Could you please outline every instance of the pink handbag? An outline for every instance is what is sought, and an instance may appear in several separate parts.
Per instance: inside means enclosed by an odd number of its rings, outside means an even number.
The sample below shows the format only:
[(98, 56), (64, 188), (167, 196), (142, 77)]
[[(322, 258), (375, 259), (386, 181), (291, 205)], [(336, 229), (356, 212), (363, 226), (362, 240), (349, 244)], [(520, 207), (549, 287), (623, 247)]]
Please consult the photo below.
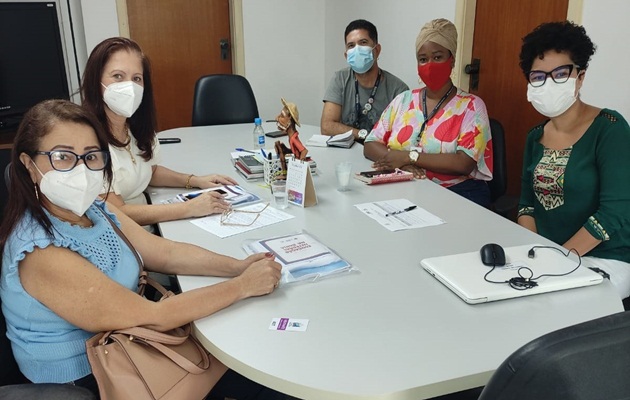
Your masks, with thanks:
[[(169, 400), (203, 400), (227, 370), (227, 367), (213, 357), (203, 347), (191, 333), (191, 323), (165, 333), (141, 327), (122, 329), (99, 333), (86, 341), (87, 356), (98, 385), (101, 400), (154, 400), (158, 399)], [(138, 294), (142, 295), (147, 284), (153, 287), (162, 294), (161, 301), (175, 295), (158, 283), (148, 277), (134, 248), (117, 226), (110, 220), (116, 231), (136, 255), (141, 269)]]

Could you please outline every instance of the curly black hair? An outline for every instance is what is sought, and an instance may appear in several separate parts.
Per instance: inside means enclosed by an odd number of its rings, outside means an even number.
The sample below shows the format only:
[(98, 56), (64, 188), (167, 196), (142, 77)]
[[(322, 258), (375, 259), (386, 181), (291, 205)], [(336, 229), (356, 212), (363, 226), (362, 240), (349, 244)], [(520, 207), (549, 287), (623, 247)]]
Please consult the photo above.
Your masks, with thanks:
[(572, 61), (578, 66), (580, 70), (585, 70), (588, 66), (591, 56), (595, 53), (596, 47), (586, 33), (586, 30), (581, 26), (569, 21), (563, 21), (561, 22), (550, 22), (541, 24), (523, 38), (523, 42), (519, 58), (520, 60), (519, 64), (526, 78), (531, 70), (535, 57), (542, 59), (545, 52), (551, 50), (568, 53)]

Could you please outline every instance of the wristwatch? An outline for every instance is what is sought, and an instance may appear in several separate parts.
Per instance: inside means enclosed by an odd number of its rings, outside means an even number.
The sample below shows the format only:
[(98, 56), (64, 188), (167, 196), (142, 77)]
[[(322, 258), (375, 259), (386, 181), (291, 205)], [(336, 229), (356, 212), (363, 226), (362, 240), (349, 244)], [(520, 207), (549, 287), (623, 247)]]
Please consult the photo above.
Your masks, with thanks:
[(420, 151), (417, 149), (412, 149), (409, 153), (409, 158), (412, 164), (416, 164), (417, 161), (419, 157), (421, 150)]
[(358, 138), (363, 140), (368, 136), (369, 132), (365, 129), (360, 129), (358, 132)]

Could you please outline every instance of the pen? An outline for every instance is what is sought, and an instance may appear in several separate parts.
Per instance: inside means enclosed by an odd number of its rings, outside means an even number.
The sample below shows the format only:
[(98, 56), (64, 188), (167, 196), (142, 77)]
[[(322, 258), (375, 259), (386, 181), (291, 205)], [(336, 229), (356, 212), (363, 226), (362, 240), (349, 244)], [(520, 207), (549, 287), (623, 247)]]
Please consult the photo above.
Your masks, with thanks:
[(253, 151), (248, 150), (241, 148), (237, 148), (234, 150), (241, 152), (245, 152), (253, 154), (257, 154)]
[(178, 138), (159, 138), (159, 143), (161, 144), (180, 143), (182, 139)]
[(271, 120), (267, 120), (264, 122), (277, 122), (277, 120), (273, 119)]
[(390, 216), (395, 215), (413, 210), (414, 209), (418, 207), (415, 205), (413, 205), (401, 210), (386, 214), (385, 217), (389, 217)]
[(201, 195), (201, 192), (197, 193), (191, 193), (184, 195), (185, 198), (189, 200), (193, 199)]
[(264, 160), (265, 158), (266, 160), (267, 156), (265, 152), (264, 149), (261, 148), (260, 150), (262, 154)]

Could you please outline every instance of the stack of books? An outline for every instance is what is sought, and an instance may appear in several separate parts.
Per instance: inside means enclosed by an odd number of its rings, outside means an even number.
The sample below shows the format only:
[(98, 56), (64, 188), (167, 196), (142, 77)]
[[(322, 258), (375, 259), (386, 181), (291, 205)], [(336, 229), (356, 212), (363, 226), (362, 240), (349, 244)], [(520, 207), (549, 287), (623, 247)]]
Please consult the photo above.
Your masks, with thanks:
[[(232, 158), (232, 162), (236, 170), (247, 180), (255, 180), (264, 178), (264, 166), (262, 156), (251, 154), (253, 155), (240, 155), (235, 158)], [(317, 173), (317, 162), (310, 157), (306, 157), (305, 162), (308, 162), (310, 168), (313, 175)], [(285, 157), (288, 159), (293, 156), (290, 154)]]
[(262, 179), (264, 175), (263, 170), (263, 163), (261, 159), (254, 155), (242, 155), (232, 160), (237, 171), (247, 179), (247, 180)]

